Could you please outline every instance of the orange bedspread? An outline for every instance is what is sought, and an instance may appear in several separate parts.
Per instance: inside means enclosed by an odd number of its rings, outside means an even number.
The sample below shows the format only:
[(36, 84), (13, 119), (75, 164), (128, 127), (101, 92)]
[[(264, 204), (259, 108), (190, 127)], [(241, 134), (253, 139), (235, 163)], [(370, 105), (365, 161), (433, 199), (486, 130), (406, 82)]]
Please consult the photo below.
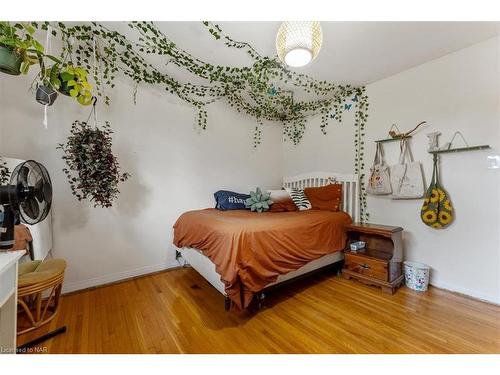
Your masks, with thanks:
[(350, 216), (343, 212), (334, 212), (313, 210), (293, 212), (273, 212), (257, 213), (245, 210), (221, 211), (214, 209), (206, 209), (187, 212), (181, 215), (174, 225), (174, 244), (178, 247), (192, 247), (202, 251), (216, 265), (216, 270), (226, 287), (226, 293), (238, 308), (246, 308), (252, 300), (253, 294), (276, 280), (278, 276), (300, 268), (307, 263), (324, 255), (343, 249), (346, 243), (345, 227), (352, 222)]

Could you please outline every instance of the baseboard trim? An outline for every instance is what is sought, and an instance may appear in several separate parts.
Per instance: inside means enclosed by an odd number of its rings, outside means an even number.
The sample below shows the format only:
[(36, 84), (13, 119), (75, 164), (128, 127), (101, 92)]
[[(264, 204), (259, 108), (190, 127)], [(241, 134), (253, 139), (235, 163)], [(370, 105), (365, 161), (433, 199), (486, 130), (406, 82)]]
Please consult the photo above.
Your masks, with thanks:
[(461, 287), (437, 280), (432, 280), (430, 283), (433, 287), (457, 294), (468, 298), (495, 305), (500, 305), (500, 299), (493, 296)]
[[(91, 289), (129, 280), (138, 277), (140, 277), (159, 272), (176, 269), (180, 267), (178, 263), (172, 263), (168, 264), (159, 264), (151, 266), (147, 266), (131, 270), (116, 273), (100, 277), (74, 282), (68, 282), (63, 284), (62, 294), (66, 294), (82, 291), (87, 289)], [(460, 287), (436, 280), (433, 280), (429, 283), (434, 287), (461, 295), (465, 297), (496, 305), (500, 305), (500, 299), (495, 299), (493, 296)]]
[(169, 264), (161, 264), (153, 265), (116, 273), (104, 276), (84, 280), (73, 282), (67, 282), (63, 284), (62, 293), (65, 294), (103, 286), (119, 282), (122, 282), (136, 277), (145, 276), (154, 273), (177, 268), (179, 267), (179, 263), (173, 263)]

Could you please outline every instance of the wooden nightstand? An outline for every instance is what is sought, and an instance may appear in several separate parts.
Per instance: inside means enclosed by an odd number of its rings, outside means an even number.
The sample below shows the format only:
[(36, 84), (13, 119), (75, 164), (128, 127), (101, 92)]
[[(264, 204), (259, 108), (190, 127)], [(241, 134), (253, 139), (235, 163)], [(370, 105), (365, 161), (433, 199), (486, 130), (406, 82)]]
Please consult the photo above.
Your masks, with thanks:
[[(363, 283), (381, 287), (383, 291), (388, 293), (393, 294), (402, 283), (404, 278), (402, 271), (403, 252), (402, 241), (402, 234), (403, 228), (390, 226), (364, 223), (354, 223), (347, 227), (348, 243), (345, 253), (345, 263), (341, 274), (347, 279), (354, 278)], [(365, 248), (354, 252), (350, 250), (349, 244), (354, 241), (358, 240), (366, 242)]]

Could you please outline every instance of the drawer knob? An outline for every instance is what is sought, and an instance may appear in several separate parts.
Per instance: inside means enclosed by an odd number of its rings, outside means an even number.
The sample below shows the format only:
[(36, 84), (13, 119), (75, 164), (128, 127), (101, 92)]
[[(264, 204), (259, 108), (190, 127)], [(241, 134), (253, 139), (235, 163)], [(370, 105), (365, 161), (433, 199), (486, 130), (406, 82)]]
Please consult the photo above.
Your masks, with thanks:
[(367, 264), (360, 264), (360, 267), (364, 269), (368, 269), (371, 267)]

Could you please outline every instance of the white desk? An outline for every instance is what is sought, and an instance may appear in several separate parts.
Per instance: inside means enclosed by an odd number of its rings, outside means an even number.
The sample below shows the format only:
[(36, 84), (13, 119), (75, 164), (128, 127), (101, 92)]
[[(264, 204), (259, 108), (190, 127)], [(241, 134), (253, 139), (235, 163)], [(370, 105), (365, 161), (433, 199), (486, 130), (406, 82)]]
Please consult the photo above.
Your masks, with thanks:
[(16, 348), (17, 310), (17, 288), (18, 260), (24, 255), (25, 250), (20, 251), (4, 252), (0, 252), (0, 354), (14, 354)]

